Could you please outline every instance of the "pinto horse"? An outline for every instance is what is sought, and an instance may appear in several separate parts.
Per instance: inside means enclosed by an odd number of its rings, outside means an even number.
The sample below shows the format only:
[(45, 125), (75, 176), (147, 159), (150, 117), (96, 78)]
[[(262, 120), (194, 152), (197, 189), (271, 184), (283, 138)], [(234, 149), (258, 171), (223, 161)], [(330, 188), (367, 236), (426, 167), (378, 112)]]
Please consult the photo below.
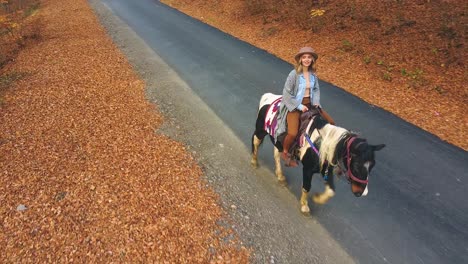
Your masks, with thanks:
[[(319, 172), (325, 181), (325, 192), (313, 195), (313, 201), (318, 204), (324, 204), (335, 195), (334, 175), (345, 175), (351, 186), (351, 191), (356, 197), (365, 196), (368, 192), (368, 182), (370, 173), (375, 164), (375, 151), (381, 150), (385, 145), (371, 145), (366, 140), (343, 128), (329, 124), (319, 115), (310, 121), (314, 124), (309, 124), (303, 136), (302, 143), (294, 154), (303, 164), (303, 176), (302, 193), (300, 201), (302, 214), (310, 212), (307, 199), (311, 186), (312, 175)], [(257, 156), (259, 147), (262, 143), (265, 136), (269, 135), (274, 146), (275, 173), (280, 183), (286, 184), (286, 180), (283, 174), (280, 161), (280, 154), (283, 150), (282, 143), (279, 139), (275, 144), (274, 129), (276, 122), (274, 113), (278, 108), (282, 96), (268, 93), (262, 96), (259, 105), (255, 131), (252, 137), (252, 152), (251, 165), (256, 168), (258, 164)]]

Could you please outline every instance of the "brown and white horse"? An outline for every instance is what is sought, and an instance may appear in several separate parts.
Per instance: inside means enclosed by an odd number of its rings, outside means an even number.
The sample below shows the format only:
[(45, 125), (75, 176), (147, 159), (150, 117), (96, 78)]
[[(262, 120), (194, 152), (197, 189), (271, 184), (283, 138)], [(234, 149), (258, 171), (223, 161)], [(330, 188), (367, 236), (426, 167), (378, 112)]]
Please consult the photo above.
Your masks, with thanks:
[[(303, 179), (301, 201), (301, 212), (306, 213), (310, 212), (307, 199), (311, 186), (312, 177), (314, 173), (320, 173), (325, 181), (325, 189), (323, 193), (314, 195), (313, 200), (315, 203), (322, 204), (326, 203), (329, 199), (335, 195), (334, 175), (345, 175), (351, 186), (351, 191), (356, 197), (365, 196), (368, 192), (368, 186), (369, 176), (373, 167), (375, 166), (375, 151), (379, 151), (386, 146), (384, 144), (376, 145), (369, 144), (366, 140), (343, 128), (329, 124), (318, 115), (314, 120), (313, 126), (309, 126), (304, 136), (304, 144), (297, 149), (296, 156), (303, 163)], [(286, 184), (286, 180), (283, 174), (280, 161), (280, 154), (283, 149), (282, 142), (275, 142), (273, 135), (274, 131), (267, 131), (269, 127), (264, 124), (271, 125), (270, 121), (265, 121), (266, 117), (271, 115), (272, 103), (276, 104), (275, 108), (277, 108), (278, 100), (281, 96), (268, 93), (261, 97), (256, 123), (256, 128), (252, 138), (252, 155), (251, 162), (252, 166), (257, 167), (258, 163), (257, 156), (259, 147), (262, 143), (265, 136), (269, 134), (274, 146), (275, 173), (280, 183)]]

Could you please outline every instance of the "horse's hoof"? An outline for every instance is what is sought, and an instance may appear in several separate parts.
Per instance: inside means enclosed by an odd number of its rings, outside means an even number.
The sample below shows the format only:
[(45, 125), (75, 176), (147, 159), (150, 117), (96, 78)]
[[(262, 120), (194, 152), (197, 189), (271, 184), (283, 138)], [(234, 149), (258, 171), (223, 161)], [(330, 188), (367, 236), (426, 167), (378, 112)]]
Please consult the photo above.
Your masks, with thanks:
[(279, 179), (278, 182), (281, 186), (286, 187), (287, 186), (287, 182), (285, 178), (283, 179)]
[(301, 208), (301, 213), (305, 215), (306, 216), (310, 215), (310, 208), (306, 205), (302, 205)]
[(317, 193), (314, 194), (312, 200), (313, 198), (314, 203), (319, 204), (325, 204), (325, 200), (324, 202), (322, 198), (321, 200), (321, 195)]
[(256, 169), (258, 168), (258, 162), (255, 160), (251, 160), (251, 166)]

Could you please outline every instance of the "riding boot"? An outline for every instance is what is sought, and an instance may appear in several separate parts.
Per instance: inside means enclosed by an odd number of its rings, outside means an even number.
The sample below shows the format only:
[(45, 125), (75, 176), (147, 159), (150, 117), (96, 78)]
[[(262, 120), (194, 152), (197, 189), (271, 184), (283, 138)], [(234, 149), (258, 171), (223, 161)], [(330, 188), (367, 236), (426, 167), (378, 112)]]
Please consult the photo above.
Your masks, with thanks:
[(298, 166), (298, 164), (296, 160), (291, 157), (293, 156), (289, 153), (289, 149), (296, 137), (289, 134), (287, 134), (284, 140), (283, 147), (283, 151), (281, 155), (281, 158), (285, 161), (285, 165), (289, 167), (289, 166), (294, 167)]

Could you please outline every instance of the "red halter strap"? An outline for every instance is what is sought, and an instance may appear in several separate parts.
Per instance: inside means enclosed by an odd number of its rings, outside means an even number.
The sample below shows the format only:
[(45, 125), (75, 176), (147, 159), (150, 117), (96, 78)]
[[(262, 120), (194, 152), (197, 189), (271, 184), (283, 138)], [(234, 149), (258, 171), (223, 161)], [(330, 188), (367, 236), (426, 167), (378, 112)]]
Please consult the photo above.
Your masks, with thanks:
[(346, 150), (347, 152), (347, 166), (348, 168), (347, 173), (348, 179), (364, 184), (368, 184), (368, 180), (362, 180), (358, 178), (352, 174), (351, 165), (351, 161), (352, 157), (351, 156), (350, 149), (351, 145), (353, 142), (357, 137), (353, 136), (355, 137), (351, 137), (348, 141)]

